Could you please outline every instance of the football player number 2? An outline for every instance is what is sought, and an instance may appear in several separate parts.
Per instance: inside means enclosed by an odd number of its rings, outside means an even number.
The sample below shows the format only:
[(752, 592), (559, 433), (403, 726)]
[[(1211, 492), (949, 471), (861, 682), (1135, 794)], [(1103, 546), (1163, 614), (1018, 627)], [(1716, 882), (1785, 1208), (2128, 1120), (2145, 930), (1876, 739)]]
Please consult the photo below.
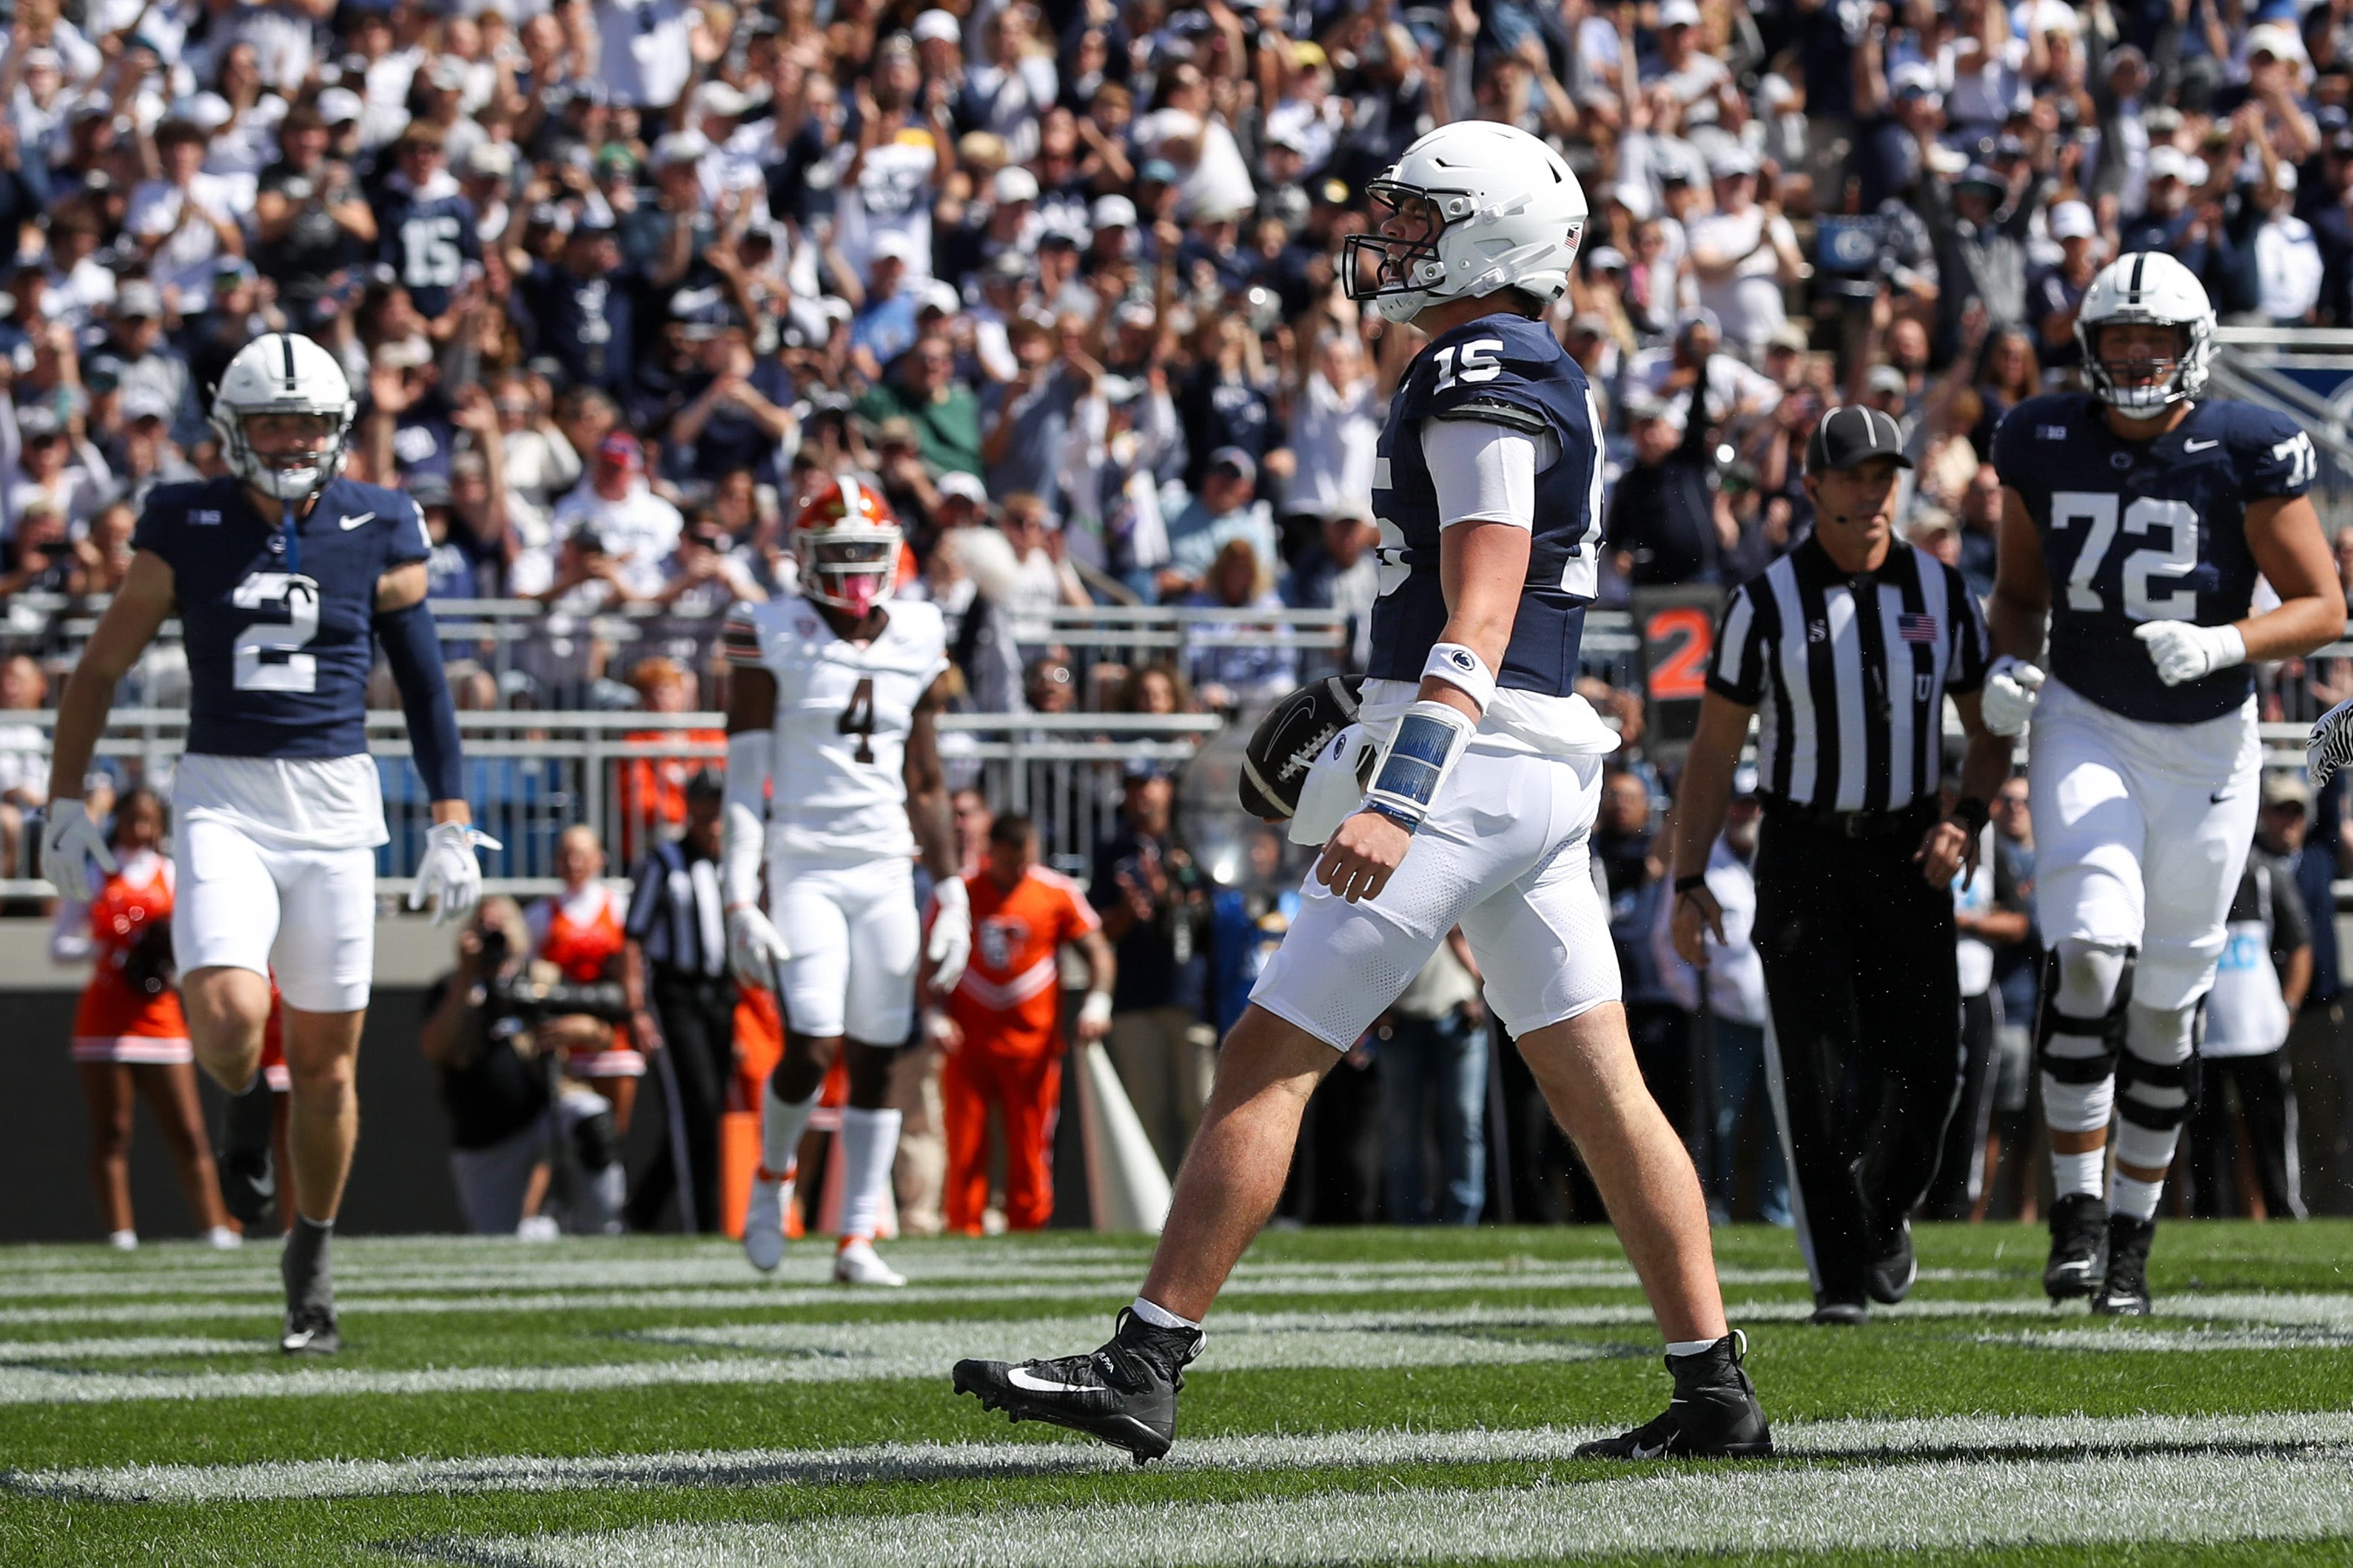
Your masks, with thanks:
[[(2051, 498), (2052, 530), (2082, 532), (2066, 588), (2068, 608), (2095, 613), (2116, 607), (2133, 620), (2194, 619), (2198, 608), (2196, 588), (2178, 582), (2195, 572), (2199, 563), (2199, 525), (2195, 509), (2181, 500), (2140, 497), (2125, 505), (2116, 494), (2061, 491)], [(2126, 543), (2147, 541), (2124, 556), (2120, 572), (2121, 606), (2111, 605), (2094, 583), (2122, 534)]]
[(858, 736), (853, 760), (863, 764), (875, 762), (871, 742), (875, 717), (872, 678), (859, 679), (848, 705), (837, 720), (837, 733)]
[(308, 577), (281, 573), (259, 572), (248, 574), (234, 590), (231, 602), (237, 608), (248, 610), (280, 609), (283, 617), (254, 621), (237, 634), (233, 646), (233, 685), (239, 690), (311, 692), (316, 687), (316, 657), (300, 651), (318, 634), (320, 617), (317, 583)]

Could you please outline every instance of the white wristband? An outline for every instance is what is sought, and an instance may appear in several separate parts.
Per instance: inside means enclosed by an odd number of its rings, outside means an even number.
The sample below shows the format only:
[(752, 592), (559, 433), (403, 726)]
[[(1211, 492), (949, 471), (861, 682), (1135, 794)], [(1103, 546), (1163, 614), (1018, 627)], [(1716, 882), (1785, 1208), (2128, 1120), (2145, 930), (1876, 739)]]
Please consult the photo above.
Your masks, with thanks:
[(765, 847), (765, 796), (773, 749), (771, 731), (741, 731), (728, 736), (723, 802), (721, 865), (723, 895), (727, 907), (757, 907)]
[(1092, 990), (1086, 994), (1077, 1016), (1079, 1022), (1083, 1025), (1107, 1026), (1113, 1016), (1113, 999), (1110, 993), (1099, 990)]
[(2234, 668), (2246, 662), (2247, 655), (2242, 635), (2235, 625), (2225, 625), (2215, 629), (2217, 652), (2212, 668), (2216, 671)]
[(1421, 673), (1424, 679), (1433, 677), (1452, 685), (1472, 699), (1482, 715), (1492, 704), (1497, 687), (1496, 678), (1475, 650), (1456, 642), (1440, 642), (1433, 646)]

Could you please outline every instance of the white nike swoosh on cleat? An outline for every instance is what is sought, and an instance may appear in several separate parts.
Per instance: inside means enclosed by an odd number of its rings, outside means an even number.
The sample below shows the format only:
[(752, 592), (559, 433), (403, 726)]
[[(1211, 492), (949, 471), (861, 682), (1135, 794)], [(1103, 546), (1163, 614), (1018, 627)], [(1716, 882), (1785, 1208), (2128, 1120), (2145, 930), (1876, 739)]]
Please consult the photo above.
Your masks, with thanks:
[(350, 531), (375, 520), (377, 515), (372, 511), (360, 514), (341, 516), (339, 520), (341, 528), (345, 531)]
[(1046, 1393), (1072, 1393), (1085, 1391), (1079, 1385), (1039, 1378), (1020, 1367), (1008, 1369), (1007, 1381), (1013, 1386), (1029, 1392)]
[(2219, 445), (2219, 439), (2184, 440), (2183, 450), (2187, 452), (2195, 452), (2210, 448)]
[(1638, 1443), (1632, 1449), (1631, 1458), (1640, 1460), (1651, 1459), (1667, 1456), (1670, 1445), (1662, 1443), (1654, 1448), (1647, 1448)]

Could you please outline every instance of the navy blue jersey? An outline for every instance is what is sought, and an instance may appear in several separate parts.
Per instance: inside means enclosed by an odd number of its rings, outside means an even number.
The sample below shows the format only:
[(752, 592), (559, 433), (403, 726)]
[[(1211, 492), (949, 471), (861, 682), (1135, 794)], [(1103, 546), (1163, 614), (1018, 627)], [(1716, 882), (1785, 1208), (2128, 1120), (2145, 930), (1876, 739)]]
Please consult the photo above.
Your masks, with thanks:
[(1372, 498), (1379, 529), (1380, 595), (1373, 609), (1371, 677), (1416, 682), (1449, 617), (1439, 573), (1441, 518), (1421, 446), (1422, 421), (1431, 418), (1476, 418), (1556, 438), (1560, 458), (1536, 476), (1534, 537), (1527, 582), (1498, 678), (1498, 686), (1551, 696), (1568, 696), (1577, 679), (1584, 610), (1595, 596), (1600, 513), (1598, 417), (1586, 375), (1542, 322), (1504, 312), (1482, 318), (1437, 337), (1419, 353), (1396, 394), (1377, 447)]
[(364, 689), (373, 662), (372, 634), (377, 582), (391, 568), (432, 553), (420, 510), (405, 492), (340, 479), (327, 486), (298, 529), (296, 561), (290, 571), (277, 507), (258, 510), (242, 483), (224, 478), (195, 483), (163, 485), (151, 492), (135, 531), (134, 547), (156, 553), (172, 568), (190, 669), (192, 718), (185, 750), (199, 754), (277, 758), (347, 756), (364, 752)]
[(1995, 433), (1991, 458), (2004, 485), (2021, 496), (2042, 541), (2051, 599), (2050, 672), (2088, 700), (2131, 720), (2179, 724), (2203, 721), (2239, 709), (2253, 691), (2253, 671), (2244, 664), (2175, 688), (2163, 685), (2136, 628), (2145, 621), (2171, 620), (2212, 626), (2231, 624), (2247, 616), (2259, 571), (2243, 533), (2245, 508), (2252, 500), (2302, 495), (2314, 479), (2317, 458), (2309, 437), (2287, 416), (2255, 405), (2224, 400), (2200, 401), (2177, 427), (2148, 442), (2116, 437), (2089, 394), (2063, 394), (2028, 398), (2011, 409)]
[(378, 259), (408, 292), (417, 310), (428, 319), (439, 317), (449, 309), (453, 291), (461, 279), (464, 264), (481, 260), (477, 214), (471, 202), (438, 179), (428, 183), (425, 195), (387, 189), (378, 206)]

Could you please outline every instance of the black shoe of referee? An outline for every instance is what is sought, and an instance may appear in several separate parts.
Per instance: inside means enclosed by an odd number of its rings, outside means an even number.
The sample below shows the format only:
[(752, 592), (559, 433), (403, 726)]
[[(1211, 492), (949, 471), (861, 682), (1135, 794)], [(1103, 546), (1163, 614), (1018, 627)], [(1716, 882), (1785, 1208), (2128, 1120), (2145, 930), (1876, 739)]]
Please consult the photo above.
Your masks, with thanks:
[(1674, 1394), (1665, 1411), (1647, 1424), (1618, 1436), (1589, 1441), (1575, 1450), (1575, 1458), (1640, 1460), (1664, 1458), (1746, 1458), (1771, 1457), (1773, 1447), (1769, 1428), (1742, 1363), (1746, 1352), (1746, 1337), (1737, 1329), (1703, 1351), (1690, 1355), (1663, 1358), (1674, 1379)]
[(2051, 1249), (2043, 1279), (2046, 1291), (2054, 1303), (2069, 1299), (2093, 1296), (2101, 1289), (2105, 1273), (2109, 1226), (2105, 1202), (2096, 1194), (2074, 1194), (2057, 1199), (2050, 1212)]
[(1866, 1289), (1872, 1300), (1887, 1306), (1903, 1302), (1917, 1278), (1917, 1266), (1908, 1219), (1898, 1219), (1892, 1235), (1882, 1238), (1865, 1272)]

